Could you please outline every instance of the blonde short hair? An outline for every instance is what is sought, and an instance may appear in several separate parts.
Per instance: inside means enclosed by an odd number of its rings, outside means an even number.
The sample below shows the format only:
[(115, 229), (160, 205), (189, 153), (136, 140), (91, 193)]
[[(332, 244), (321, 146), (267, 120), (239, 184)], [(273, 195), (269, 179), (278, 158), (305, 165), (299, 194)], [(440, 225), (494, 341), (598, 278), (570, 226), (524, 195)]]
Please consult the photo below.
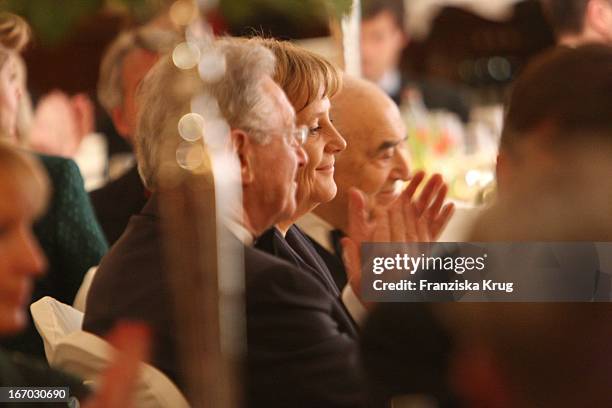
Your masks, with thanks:
[(239, 128), (249, 132), (249, 136), (257, 143), (266, 143), (269, 138), (266, 133), (271, 109), (268, 98), (263, 95), (261, 83), (265, 76), (273, 77), (275, 63), (275, 58), (269, 50), (253, 42), (230, 38), (223, 38), (215, 41), (205, 52), (221, 55), (225, 58), (225, 72), (213, 82), (206, 82), (201, 79), (197, 67), (185, 70), (177, 68), (173, 63), (171, 56), (165, 56), (153, 67), (142, 84), (139, 100), (141, 108), (137, 127), (135, 143), (139, 172), (144, 183), (149, 190), (159, 189), (159, 175), (161, 168), (167, 165), (177, 167), (174, 153), (181, 140), (178, 131), (178, 123), (181, 117), (192, 111), (191, 104), (193, 98), (199, 95), (205, 95), (216, 101), (221, 116), (233, 130)]
[(109, 114), (115, 108), (123, 105), (123, 86), (122, 69), (124, 60), (128, 54), (135, 50), (140, 49), (156, 54), (164, 54), (170, 51), (180, 40), (180, 36), (174, 31), (161, 29), (153, 27), (144, 26), (137, 29), (122, 32), (110, 45), (103, 56), (100, 68), (100, 73), (97, 88), (98, 99), (103, 107)]
[(323, 91), (323, 97), (332, 98), (342, 88), (342, 78), (340, 70), (328, 60), (317, 54), (300, 47), (290, 42), (269, 38), (253, 37), (252, 40), (271, 50), (275, 55), (277, 61), (274, 77), (275, 82), (281, 87), (297, 112), (303, 109), (319, 97), (320, 92)]

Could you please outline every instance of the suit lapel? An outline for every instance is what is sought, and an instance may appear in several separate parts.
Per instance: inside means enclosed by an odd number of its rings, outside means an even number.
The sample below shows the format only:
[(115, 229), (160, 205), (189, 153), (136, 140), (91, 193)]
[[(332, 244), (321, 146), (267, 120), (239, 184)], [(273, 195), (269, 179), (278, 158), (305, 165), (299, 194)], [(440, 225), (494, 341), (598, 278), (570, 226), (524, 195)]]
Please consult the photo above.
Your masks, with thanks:
[(340, 294), (339, 289), (335, 283), (330, 272), (325, 263), (313, 248), (308, 239), (301, 231), (298, 227), (294, 225), (288, 230), (286, 237), (287, 244), (297, 253), (299, 257), (319, 275), (335, 296), (339, 296)]

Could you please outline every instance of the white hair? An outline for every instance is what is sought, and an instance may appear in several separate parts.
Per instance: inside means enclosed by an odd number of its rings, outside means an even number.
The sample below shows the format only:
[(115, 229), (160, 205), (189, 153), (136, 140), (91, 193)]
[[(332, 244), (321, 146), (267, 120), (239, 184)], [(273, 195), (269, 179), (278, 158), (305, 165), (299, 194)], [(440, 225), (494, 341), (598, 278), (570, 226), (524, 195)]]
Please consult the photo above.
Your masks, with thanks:
[(179, 118), (192, 111), (191, 102), (197, 95), (205, 95), (214, 99), (219, 107), (219, 112), (230, 128), (246, 130), (256, 143), (264, 144), (268, 142), (269, 119), (272, 109), (269, 97), (264, 96), (261, 85), (263, 79), (267, 76), (272, 77), (275, 67), (275, 58), (271, 51), (249, 40), (233, 38), (221, 38), (204, 51), (224, 56), (226, 68), (222, 75), (211, 82), (206, 82), (200, 77), (197, 66), (186, 70), (177, 68), (173, 63), (171, 56), (165, 56), (158, 62), (146, 77), (140, 92), (140, 111), (135, 141), (139, 172), (144, 183), (149, 190), (157, 190), (160, 169), (167, 164), (177, 167), (173, 154), (181, 141), (178, 131)]

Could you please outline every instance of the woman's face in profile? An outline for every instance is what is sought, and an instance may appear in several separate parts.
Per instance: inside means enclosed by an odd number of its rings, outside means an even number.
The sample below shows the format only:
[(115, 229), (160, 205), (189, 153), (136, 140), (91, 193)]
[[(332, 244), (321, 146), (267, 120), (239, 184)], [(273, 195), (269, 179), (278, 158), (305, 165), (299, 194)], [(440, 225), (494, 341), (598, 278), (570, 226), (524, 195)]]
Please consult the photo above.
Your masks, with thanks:
[(35, 277), (43, 272), (45, 265), (45, 260), (31, 229), (35, 214), (35, 204), (29, 202), (32, 198), (28, 195), (16, 176), (0, 164), (0, 221), (0, 336), (17, 332), (23, 328), (27, 322), (27, 313), (26, 306), (30, 302), (31, 290)]
[(331, 200), (335, 197), (337, 189), (334, 179), (335, 163), (335, 156), (346, 148), (346, 142), (334, 127), (329, 115), (330, 105), (329, 98), (325, 97), (314, 100), (296, 115), (297, 126), (306, 126), (308, 130), (308, 137), (303, 147), (308, 157), (308, 163), (298, 170), (298, 181), (297, 204), (299, 215), (309, 211), (317, 205)]

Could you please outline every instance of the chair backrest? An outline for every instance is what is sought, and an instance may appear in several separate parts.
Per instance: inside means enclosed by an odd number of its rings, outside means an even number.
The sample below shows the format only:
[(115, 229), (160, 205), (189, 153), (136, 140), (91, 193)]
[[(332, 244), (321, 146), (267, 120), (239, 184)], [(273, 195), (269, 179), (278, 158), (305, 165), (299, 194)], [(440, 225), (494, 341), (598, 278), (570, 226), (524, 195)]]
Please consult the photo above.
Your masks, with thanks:
[(71, 333), (80, 330), (82, 326), (83, 314), (70, 306), (62, 303), (51, 297), (46, 296), (32, 304), (30, 308), (33, 318), (36, 327), (43, 340), (47, 360), (51, 361), (56, 348), (59, 341)]
[[(97, 385), (101, 374), (112, 360), (115, 351), (111, 345), (101, 338), (85, 331), (76, 331), (63, 338), (57, 346), (53, 360), (49, 362), (51, 366), (77, 376), (88, 382)], [(140, 376), (134, 406), (145, 408), (186, 408), (190, 406), (180, 391), (162, 372), (147, 364), (141, 363)]]

